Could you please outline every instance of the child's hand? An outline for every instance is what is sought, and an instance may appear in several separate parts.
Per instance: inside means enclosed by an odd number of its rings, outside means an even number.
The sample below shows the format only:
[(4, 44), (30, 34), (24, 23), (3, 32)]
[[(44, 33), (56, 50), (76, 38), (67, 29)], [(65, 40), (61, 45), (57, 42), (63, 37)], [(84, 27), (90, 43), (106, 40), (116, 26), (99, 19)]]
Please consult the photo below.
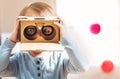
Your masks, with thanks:
[(13, 30), (13, 31), (9, 37), (10, 40), (16, 43), (18, 40), (18, 36), (19, 24), (20, 21), (18, 17), (16, 20), (16, 22), (15, 26)]
[(71, 37), (71, 32), (73, 35), (74, 32), (72, 31), (74, 30), (64, 24), (62, 21), (62, 23), (54, 22), (54, 24), (60, 28), (60, 31), (61, 35), (60, 33), (61, 38), (67, 37)]
[(68, 38), (72, 40), (77, 40), (78, 38), (77, 34), (78, 36), (78, 34), (75, 30), (75, 29), (69, 26), (67, 26), (62, 22), (63, 23), (54, 22), (55, 25), (59, 27), (60, 27), (60, 32), (61, 30), (60, 34), (61, 32), (60, 36), (62, 37), (60, 37), (61, 39), (65, 38), (63, 39), (67, 38), (68, 40)]
[(58, 26), (60, 29), (60, 34), (61, 32), (60, 37), (61, 38), (65, 35), (64, 32), (65, 28), (64, 30), (63, 26), (64, 28), (63, 24), (56, 22), (54, 22), (54, 25)]

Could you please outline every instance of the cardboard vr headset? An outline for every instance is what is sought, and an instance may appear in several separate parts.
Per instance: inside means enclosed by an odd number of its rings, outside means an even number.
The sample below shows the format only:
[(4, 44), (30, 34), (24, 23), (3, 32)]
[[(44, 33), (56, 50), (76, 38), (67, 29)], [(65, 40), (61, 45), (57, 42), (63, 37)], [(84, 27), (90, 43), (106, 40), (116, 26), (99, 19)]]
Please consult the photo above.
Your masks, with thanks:
[(32, 17), (20, 16), (19, 19), (20, 17), (20, 21), (19, 36), (18, 34), (20, 45), (20, 50), (39, 50), (52, 51), (56, 51), (54, 50), (58, 51), (63, 50), (63, 47), (59, 44), (60, 38), (60, 30), (59, 26), (54, 25), (53, 23), (55, 22), (59, 22), (59, 20), (55, 17)]

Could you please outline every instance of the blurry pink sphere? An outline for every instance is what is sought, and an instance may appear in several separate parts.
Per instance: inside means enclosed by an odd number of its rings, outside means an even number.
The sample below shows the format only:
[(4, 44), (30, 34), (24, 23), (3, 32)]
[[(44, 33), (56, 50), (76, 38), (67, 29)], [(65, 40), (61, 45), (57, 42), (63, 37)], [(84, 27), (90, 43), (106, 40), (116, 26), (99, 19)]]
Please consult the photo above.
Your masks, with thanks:
[(93, 24), (90, 26), (90, 29), (91, 33), (96, 34), (98, 34), (100, 32), (101, 28), (99, 24), (97, 23)]
[(112, 61), (108, 60), (106, 60), (102, 63), (101, 68), (102, 70), (107, 73), (112, 71), (114, 67), (114, 63), (113, 65)]

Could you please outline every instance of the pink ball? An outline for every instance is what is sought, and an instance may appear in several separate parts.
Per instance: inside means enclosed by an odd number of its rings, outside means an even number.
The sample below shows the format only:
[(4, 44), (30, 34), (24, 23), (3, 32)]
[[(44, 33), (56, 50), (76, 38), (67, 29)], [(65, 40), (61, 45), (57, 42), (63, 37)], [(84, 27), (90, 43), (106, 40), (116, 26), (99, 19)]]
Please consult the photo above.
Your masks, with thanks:
[(99, 24), (97, 23), (93, 24), (91, 24), (90, 29), (91, 33), (96, 34), (98, 34), (100, 32), (101, 28)]
[(106, 60), (102, 63), (101, 68), (104, 72), (108, 73), (112, 71), (114, 67), (114, 65), (110, 60)]

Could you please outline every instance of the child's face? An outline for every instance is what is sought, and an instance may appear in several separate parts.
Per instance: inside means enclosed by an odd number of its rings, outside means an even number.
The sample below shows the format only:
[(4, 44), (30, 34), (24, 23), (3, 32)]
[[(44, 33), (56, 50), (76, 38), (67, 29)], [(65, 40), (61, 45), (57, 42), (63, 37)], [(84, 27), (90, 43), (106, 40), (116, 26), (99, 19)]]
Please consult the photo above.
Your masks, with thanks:
[[(40, 17), (40, 14), (32, 9), (30, 8), (26, 11), (25, 16), (34, 17)], [(35, 50), (30, 53), (34, 53), (32, 52), (36, 53), (41, 53), (41, 51), (39, 50)]]
[(25, 16), (34, 17), (40, 17), (40, 13), (37, 12), (30, 8), (26, 11), (26, 12)]

